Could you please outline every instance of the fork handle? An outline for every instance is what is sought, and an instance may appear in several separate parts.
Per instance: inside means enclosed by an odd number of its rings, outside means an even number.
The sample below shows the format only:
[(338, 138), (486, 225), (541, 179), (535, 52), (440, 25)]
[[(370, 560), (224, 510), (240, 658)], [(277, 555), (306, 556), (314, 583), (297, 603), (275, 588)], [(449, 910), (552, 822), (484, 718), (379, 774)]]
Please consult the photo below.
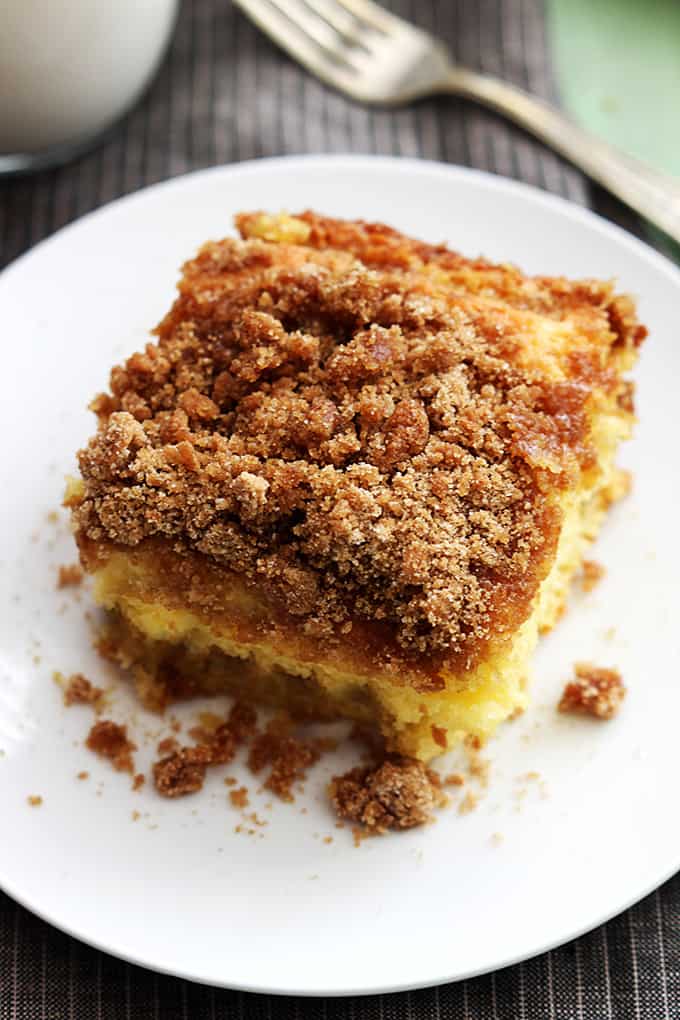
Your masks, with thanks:
[(552, 147), (605, 188), (672, 238), (675, 242), (680, 243), (680, 180), (664, 174), (625, 154), (580, 127), (549, 104), (504, 81), (453, 67), (444, 89), (476, 101), (501, 113)]

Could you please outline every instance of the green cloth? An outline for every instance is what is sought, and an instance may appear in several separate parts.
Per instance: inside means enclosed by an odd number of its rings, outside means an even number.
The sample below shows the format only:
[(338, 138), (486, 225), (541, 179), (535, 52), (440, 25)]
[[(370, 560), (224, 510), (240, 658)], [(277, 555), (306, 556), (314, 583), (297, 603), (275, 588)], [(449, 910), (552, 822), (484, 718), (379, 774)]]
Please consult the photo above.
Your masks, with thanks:
[[(680, 0), (547, 0), (549, 33), (559, 90), (565, 107), (577, 121), (614, 145), (662, 170), (680, 177)], [(672, 246), (674, 256), (680, 259), (680, 246)], [(663, 248), (671, 246), (665, 237)], [(662, 240), (655, 232), (655, 242)]]

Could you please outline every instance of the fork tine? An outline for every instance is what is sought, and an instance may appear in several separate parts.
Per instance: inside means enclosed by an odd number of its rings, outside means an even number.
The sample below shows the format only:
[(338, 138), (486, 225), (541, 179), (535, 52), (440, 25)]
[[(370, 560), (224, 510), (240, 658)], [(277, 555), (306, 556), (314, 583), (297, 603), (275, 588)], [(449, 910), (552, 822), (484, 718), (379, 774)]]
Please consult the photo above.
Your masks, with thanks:
[(301, 24), (284, 12), (281, 0), (273, 3), (268, 0), (233, 0), (237, 6), (277, 45), (282, 48), (314, 74), (335, 87), (348, 88), (353, 69), (341, 48), (337, 45), (331, 50), (315, 41)]
[(269, 0), (270, 4), (278, 9), (295, 25), (319, 46), (326, 50), (335, 57), (343, 57), (343, 43), (341, 38), (331, 25), (311, 9), (309, 5), (302, 0)]
[(358, 21), (384, 34), (389, 34), (396, 29), (407, 27), (407, 23), (402, 19), (390, 13), (376, 3), (371, 0), (334, 0), (338, 5), (342, 7), (355, 17)]
[(356, 44), (360, 44), (357, 34), (361, 29), (361, 25), (355, 16), (351, 15), (337, 0), (305, 0), (306, 4), (333, 27), (339, 34)]

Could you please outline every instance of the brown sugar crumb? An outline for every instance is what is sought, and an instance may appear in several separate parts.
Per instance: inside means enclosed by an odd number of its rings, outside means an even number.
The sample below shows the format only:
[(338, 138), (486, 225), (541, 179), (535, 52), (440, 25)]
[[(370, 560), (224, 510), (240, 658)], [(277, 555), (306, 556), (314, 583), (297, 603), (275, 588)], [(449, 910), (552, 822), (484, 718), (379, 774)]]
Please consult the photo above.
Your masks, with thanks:
[(605, 721), (616, 715), (626, 694), (626, 690), (620, 673), (614, 669), (597, 667), (589, 663), (577, 663), (574, 668), (575, 679), (566, 685), (558, 706), (560, 712), (569, 713), (586, 714)]
[(333, 843), (333, 837), (329, 835), (325, 837), (324, 836), (323, 843), (329, 845)]
[(134, 764), (132, 752), (137, 749), (135, 744), (130, 741), (127, 736), (127, 727), (117, 724), (110, 720), (102, 720), (92, 725), (86, 741), (86, 746), (99, 755), (109, 760), (117, 771), (126, 771), (132, 774), (134, 770)]
[[(65, 681), (66, 685), (63, 689), (63, 696), (64, 704), (69, 707), (76, 704), (89, 704), (97, 706), (100, 703), (104, 693), (102, 689), (95, 686), (82, 673), (77, 673), (72, 675)], [(59, 673), (54, 676), (59, 678)]]
[(258, 773), (266, 766), (270, 766), (270, 773), (264, 784), (264, 788), (269, 790), (281, 799), (290, 802), (294, 800), (292, 789), (295, 782), (304, 780), (308, 769), (320, 758), (320, 751), (316, 745), (289, 735), (286, 731), (288, 719), (273, 719), (265, 732), (256, 736), (252, 743), (248, 760), (248, 765), (253, 772)]
[(229, 798), (233, 806), (237, 808), (242, 809), (249, 806), (248, 789), (243, 786), (229, 792)]
[(356, 767), (344, 774), (333, 778), (329, 788), (329, 796), (339, 818), (359, 823), (372, 833), (381, 834), (390, 829), (406, 829), (427, 823), (432, 819), (434, 808), (442, 803), (442, 794), (434, 773), (417, 760), (394, 757), (386, 760), (376, 767)]
[(442, 782), (447, 786), (460, 787), (465, 784), (465, 778), (462, 773), (457, 772), (447, 775)]
[(162, 755), (167, 755), (177, 750), (180, 746), (176, 738), (171, 736), (161, 739), (157, 745), (157, 752)]
[(458, 808), (458, 812), (463, 815), (472, 812), (478, 805), (479, 801), (479, 797), (472, 792), (468, 792), (460, 803)]
[(238, 781), (235, 777), (225, 777), (223, 781), (226, 786), (230, 787), (236, 785)]
[(81, 781), (85, 781), (85, 780), (89, 779), (89, 775), (90, 775), (88, 771), (82, 771), (77, 774), (76, 778)]
[(153, 764), (153, 773), (156, 790), (162, 795), (171, 798), (197, 792), (203, 788), (207, 767), (213, 760), (210, 748), (200, 745), (196, 747), (184, 747)]
[(36, 795), (31, 795), (27, 797), (27, 802), (30, 806), (35, 807), (42, 805), (43, 801), (42, 796)]
[(144, 785), (145, 781), (145, 777), (143, 773), (139, 773), (134, 776), (132, 786), (132, 790), (136, 792)]
[(82, 582), (85, 574), (79, 564), (71, 564), (69, 565), (60, 565), (58, 569), (57, 585), (57, 589), (62, 589), (68, 587), (78, 587)]
[(136, 810), (133, 810), (131, 814), (131, 816), (133, 821), (138, 821), (141, 816), (140, 812)]
[(595, 561), (589, 560), (584, 560), (582, 566), (581, 587), (584, 592), (589, 592), (593, 590), (601, 579), (605, 576), (606, 570), (604, 566)]

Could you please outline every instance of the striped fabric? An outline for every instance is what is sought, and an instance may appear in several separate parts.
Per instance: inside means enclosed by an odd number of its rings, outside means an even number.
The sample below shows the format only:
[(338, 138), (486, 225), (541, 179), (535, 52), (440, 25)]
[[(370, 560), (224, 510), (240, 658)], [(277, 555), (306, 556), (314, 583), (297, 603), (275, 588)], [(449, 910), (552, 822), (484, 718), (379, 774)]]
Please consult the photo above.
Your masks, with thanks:
[[(582, 176), (549, 151), (491, 113), (449, 98), (434, 98), (402, 111), (376, 112), (359, 108), (323, 88), (275, 49), (225, 0), (195, 0), (184, 3), (172, 50), (145, 99), (95, 151), (71, 165), (25, 179), (0, 183), (0, 265), (8, 262), (68, 222), (117, 197), (166, 178), (206, 166), (245, 159), (301, 152), (360, 152), (416, 156), (475, 166), (532, 183), (586, 205), (596, 205), (634, 229), (637, 222), (614, 202), (594, 193)], [(271, 998), (210, 989), (143, 971), (90, 949), (44, 924), (0, 893), (0, 1020), (265, 1020), (580, 1020), (680, 1020), (680, 876), (609, 924), (562, 948), (498, 973), (441, 988), (391, 996), (321, 1001)], [(461, 62), (504, 77), (553, 100), (541, 0), (391, 0), (391, 9), (443, 37)]]

